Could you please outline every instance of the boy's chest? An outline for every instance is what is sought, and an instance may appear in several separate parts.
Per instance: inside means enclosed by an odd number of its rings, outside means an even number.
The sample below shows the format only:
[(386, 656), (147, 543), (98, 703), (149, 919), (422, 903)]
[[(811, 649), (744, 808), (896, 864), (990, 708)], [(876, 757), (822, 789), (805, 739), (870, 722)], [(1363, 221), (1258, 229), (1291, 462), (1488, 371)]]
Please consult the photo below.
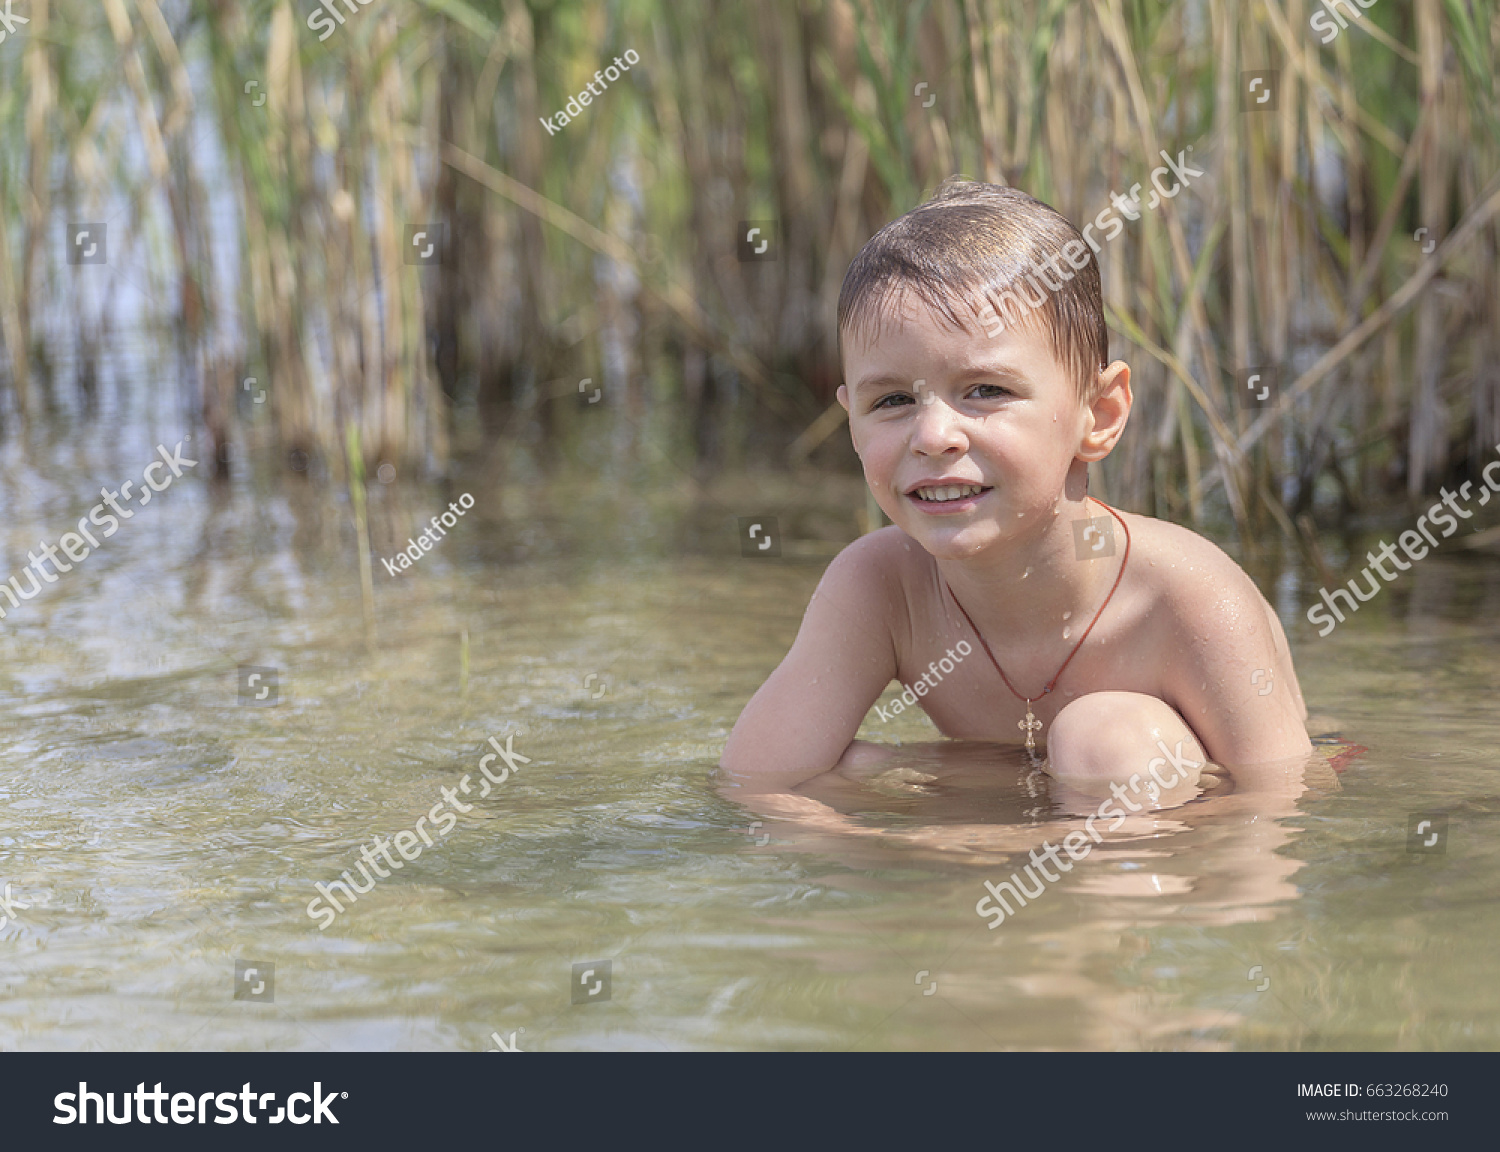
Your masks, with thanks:
[(1125, 618), (1114, 620), (1103, 617), (1079, 644), (1088, 621), (1075, 627), (1059, 626), (1056, 636), (1041, 638), (1023, 646), (1007, 642), (1007, 637), (988, 637), (993, 660), (966, 621), (948, 621), (935, 614), (922, 621), (914, 618), (912, 634), (898, 645), (898, 678), (904, 687), (904, 707), (920, 707), (949, 738), (1023, 743), (1027, 696), (1033, 716), (1047, 727), (1062, 708), (1081, 695), (1102, 691), (1130, 691), (1168, 699), (1170, 675), (1155, 656), (1150, 630)]

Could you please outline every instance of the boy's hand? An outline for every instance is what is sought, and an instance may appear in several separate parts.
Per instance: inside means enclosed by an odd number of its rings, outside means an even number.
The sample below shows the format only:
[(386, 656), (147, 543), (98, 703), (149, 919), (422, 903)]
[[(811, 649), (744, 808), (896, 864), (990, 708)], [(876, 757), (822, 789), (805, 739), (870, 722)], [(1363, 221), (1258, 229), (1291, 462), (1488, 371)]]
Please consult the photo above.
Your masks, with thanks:
[(839, 775), (853, 781), (868, 780), (884, 772), (889, 761), (897, 755), (896, 747), (860, 740), (854, 740), (849, 745), (835, 767)]

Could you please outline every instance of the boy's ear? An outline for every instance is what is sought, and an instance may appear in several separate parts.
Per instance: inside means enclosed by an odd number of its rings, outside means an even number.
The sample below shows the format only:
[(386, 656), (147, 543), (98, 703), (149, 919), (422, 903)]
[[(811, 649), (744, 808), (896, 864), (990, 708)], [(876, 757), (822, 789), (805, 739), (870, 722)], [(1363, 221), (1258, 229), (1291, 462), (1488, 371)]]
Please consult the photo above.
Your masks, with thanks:
[(1109, 454), (1123, 433), (1133, 402), (1128, 364), (1117, 360), (1100, 370), (1100, 392), (1088, 409), (1089, 425), (1080, 445), (1077, 458), (1092, 462), (1101, 460)]
[[(840, 405), (849, 413), (850, 407), (847, 385), (842, 384), (837, 388), (836, 397)], [(851, 419), (849, 422), (851, 442), (858, 456), (860, 450)]]

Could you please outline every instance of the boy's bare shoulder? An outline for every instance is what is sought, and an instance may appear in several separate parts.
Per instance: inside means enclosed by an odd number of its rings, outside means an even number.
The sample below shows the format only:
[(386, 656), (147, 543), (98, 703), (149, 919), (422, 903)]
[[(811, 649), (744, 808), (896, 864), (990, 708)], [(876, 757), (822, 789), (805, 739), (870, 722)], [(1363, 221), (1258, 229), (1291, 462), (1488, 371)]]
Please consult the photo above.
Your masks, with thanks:
[(930, 566), (930, 558), (923, 548), (901, 529), (892, 525), (861, 536), (843, 548), (830, 564), (825, 575), (825, 584), (831, 577), (846, 588), (858, 587), (868, 592), (878, 592), (891, 596), (900, 596), (912, 578)]
[(931, 571), (931, 557), (898, 526), (888, 526), (862, 536), (845, 546), (828, 566), (815, 597), (827, 594), (880, 613), (888, 621), (895, 625), (897, 616), (909, 615), (910, 591), (924, 574)]
[(861, 536), (843, 548), (833, 563), (837, 565), (849, 565), (871, 573), (878, 573), (884, 576), (898, 578), (923, 569), (930, 559), (929, 554), (898, 526), (890, 525)]
[(1123, 513), (1131, 532), (1131, 563), (1138, 586), (1146, 595), (1153, 610), (1162, 611), (1190, 630), (1214, 623), (1229, 623), (1253, 605), (1257, 616), (1247, 623), (1257, 628), (1266, 603), (1258, 588), (1240, 566), (1215, 544), (1185, 527), (1141, 515)]
[[(1254, 761), (1252, 737), (1231, 732), (1248, 724), (1281, 724), (1285, 734), (1294, 732), (1307, 715), (1285, 632), (1274, 609), (1248, 574), (1215, 544), (1186, 528), (1146, 517), (1124, 514), (1132, 533), (1132, 612), (1161, 667), (1160, 697), (1191, 720), (1200, 737), (1215, 730), (1224, 741), (1247, 741), (1241, 752), (1247, 763)], [(1274, 691), (1274, 684), (1288, 685), (1290, 693)], [(1306, 739), (1303, 734), (1286, 737), (1296, 743)]]

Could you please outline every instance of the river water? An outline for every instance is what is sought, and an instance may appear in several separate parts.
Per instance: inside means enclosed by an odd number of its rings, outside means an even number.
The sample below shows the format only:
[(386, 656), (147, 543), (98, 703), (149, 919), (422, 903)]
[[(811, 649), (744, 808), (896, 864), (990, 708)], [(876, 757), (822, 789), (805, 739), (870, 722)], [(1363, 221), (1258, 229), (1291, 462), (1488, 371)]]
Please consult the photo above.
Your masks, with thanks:
[[(856, 532), (857, 479), (821, 476), (743, 478), (698, 495), (669, 467), (649, 490), (587, 467), (534, 471), (520, 452), (477, 458), (446, 485), (370, 484), (375, 616), (367, 645), (350, 501), (268, 457), (247, 456), (219, 490), (189, 469), (87, 557), (0, 623), (0, 876), (14, 912), (0, 931), (0, 1049), (44, 1049), (588, 1049), (1431, 1049), (1500, 1047), (1500, 835), (1495, 719), (1500, 560), (1447, 544), (1323, 640), (1299, 614), (1315, 581), (1293, 562), (1271, 577), (1310, 708), (1369, 750), (1339, 776), (1323, 774), (1294, 802), (1192, 804), (1101, 850), (993, 931), (975, 911), (985, 880), (1006, 878), (1055, 818), (1008, 751), (943, 744), (920, 714), (866, 722), (865, 739), (902, 740), (902, 759), (875, 780), (821, 789), (870, 834), (845, 837), (753, 815), (717, 791), (713, 766), (738, 711), (785, 651), (825, 563)], [(111, 490), (191, 431), (168, 411), (154, 409), (0, 450), (0, 579), (18, 572), (39, 541), (55, 542)], [(307, 912), (317, 886), (358, 870), (362, 847), (406, 830), (405, 852), (372, 857), (382, 876), (330, 923)], [(411, 568), (392, 577), (380, 562), (466, 492), (474, 504)], [(781, 557), (741, 556), (738, 518), (777, 515)], [(516, 770), (478, 796), (488, 738), (511, 748)], [(1416, 852), (1408, 832), (1418, 815), (1447, 818), (1444, 840)], [(453, 796), (446, 835), (432, 812)]]

